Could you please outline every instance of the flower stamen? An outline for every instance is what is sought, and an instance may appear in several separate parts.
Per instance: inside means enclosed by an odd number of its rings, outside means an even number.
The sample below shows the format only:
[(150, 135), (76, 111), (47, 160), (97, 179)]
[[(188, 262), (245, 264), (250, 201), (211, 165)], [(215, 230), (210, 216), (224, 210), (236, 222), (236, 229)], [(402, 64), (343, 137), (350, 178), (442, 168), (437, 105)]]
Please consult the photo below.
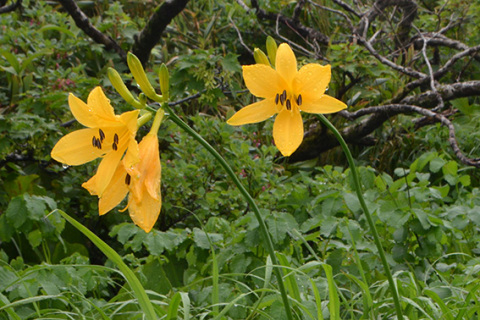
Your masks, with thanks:
[(280, 96), (279, 99), (280, 97), (280, 102), (282, 106), (283, 106), (286, 100), (287, 94), (285, 89)]
[(119, 144), (119, 138), (117, 134), (118, 133), (115, 133), (114, 138), (114, 144)]
[(101, 142), (100, 139), (98, 139), (94, 136), (93, 135), (92, 142), (93, 147), (95, 147), (101, 150), (102, 148)]
[(275, 99), (275, 104), (278, 105), (279, 99), (279, 95), (277, 92)]
[(119, 150), (118, 149), (118, 147), (116, 143), (114, 142), (112, 145), (112, 149), (115, 151)]
[(103, 129), (99, 129), (100, 142), (103, 142), (104, 138), (105, 140), (105, 135), (103, 131), (101, 130)]
[(286, 102), (286, 108), (287, 110), (291, 110), (291, 104), (290, 99), (287, 99)]
[(125, 178), (125, 183), (126, 185), (130, 185), (131, 179), (130, 173), (129, 175), (128, 172)]
[(298, 106), (301, 106), (302, 104), (302, 98), (301, 94), (297, 97), (297, 101), (296, 101)]

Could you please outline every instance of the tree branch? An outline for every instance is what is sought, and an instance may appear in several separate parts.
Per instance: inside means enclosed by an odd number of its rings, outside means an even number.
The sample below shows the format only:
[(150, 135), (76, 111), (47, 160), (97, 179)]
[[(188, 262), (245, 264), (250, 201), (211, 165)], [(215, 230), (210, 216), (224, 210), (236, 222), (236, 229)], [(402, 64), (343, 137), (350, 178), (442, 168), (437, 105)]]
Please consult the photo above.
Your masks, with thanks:
[(260, 8), (257, 0), (251, 0), (251, 4), (254, 9), (256, 9), (256, 15), (259, 20), (265, 19), (273, 21), (278, 21), (296, 30), (302, 37), (307, 38), (314, 39), (318, 42), (325, 45), (329, 45), (329, 37), (319, 31), (309, 27), (305, 26), (298, 21), (284, 16), (283, 15), (270, 13)]
[(118, 53), (122, 59), (126, 60), (126, 52), (118, 45), (116, 41), (109, 36), (105, 35), (94, 26), (90, 22), (88, 18), (82, 10), (78, 6), (74, 0), (59, 0), (60, 3), (70, 15), (73, 19), (78, 27), (86, 33), (90, 37), (96, 42), (105, 46), (107, 50), (112, 50)]
[[(437, 92), (430, 91), (403, 99), (401, 103), (364, 108), (354, 112), (350, 112), (343, 110), (337, 114), (351, 121), (367, 115), (368, 117), (342, 130), (341, 133), (345, 140), (350, 143), (359, 143), (366, 137), (381, 126), (386, 121), (390, 118), (399, 114), (415, 112), (427, 116), (431, 117), (439, 114), (425, 108), (433, 108), (438, 101), (437, 94), (440, 94), (444, 101), (452, 100), (457, 98), (480, 95), (480, 81), (470, 81), (466, 82), (437, 86)], [(336, 147), (338, 143), (332, 134), (323, 131), (323, 128), (317, 125), (310, 128), (305, 134), (304, 141), (297, 151), (288, 160), (292, 162), (301, 161), (317, 157), (322, 153)], [(457, 142), (449, 141), (456, 155), (463, 163), (471, 165), (479, 166), (478, 160), (471, 162), (459, 152), (460, 148), (454, 146)], [(447, 126), (448, 123), (440, 117), (436, 120)]]
[(135, 42), (133, 46), (132, 51), (144, 65), (146, 64), (153, 48), (159, 42), (164, 31), (173, 18), (177, 16), (186, 6), (189, 0), (167, 0), (157, 7), (144, 28), (135, 38)]
[(22, 0), (17, 0), (17, 1), (7, 6), (3, 6), (3, 4), (0, 8), (0, 14), (7, 13), (13, 11), (18, 8), (22, 4)]

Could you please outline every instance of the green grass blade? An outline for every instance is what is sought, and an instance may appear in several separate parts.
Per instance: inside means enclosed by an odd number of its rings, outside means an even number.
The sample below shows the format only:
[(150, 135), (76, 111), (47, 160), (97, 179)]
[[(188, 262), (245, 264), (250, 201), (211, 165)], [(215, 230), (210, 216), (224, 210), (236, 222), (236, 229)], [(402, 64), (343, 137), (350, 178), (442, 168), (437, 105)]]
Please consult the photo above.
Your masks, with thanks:
[(317, 309), (317, 319), (320, 320), (324, 320), (322, 310), (321, 303), (321, 299), (319, 291), (313, 279), (309, 279), (312, 287), (315, 299), (315, 301)]
[(174, 294), (169, 305), (166, 320), (177, 319), (178, 315), (178, 311), (179, 305), (181, 301), (181, 296), (179, 292), (178, 292)]
[(438, 294), (431, 290), (426, 290), (424, 291), (425, 295), (426, 295), (436, 302), (442, 311), (442, 319), (450, 320), (454, 319), (450, 309), (445, 304)]
[(120, 256), (109, 246), (102, 240), (88, 229), (64, 212), (58, 209), (54, 211), (58, 211), (65, 219), (86, 236), (111, 260), (115, 263), (123, 275), (133, 291), (144, 314), (146, 319), (151, 320), (157, 320), (154, 308), (143, 287), (138, 279), (130, 268), (125, 264)]
[(322, 264), (322, 266), (326, 274), (328, 284), (329, 298), (329, 303), (330, 319), (333, 320), (340, 320), (340, 302), (338, 294), (335, 283), (333, 277), (332, 268), (331, 266), (326, 264)]
[(290, 271), (287, 269), (291, 267), (285, 255), (281, 253), (277, 253), (277, 257), (279, 261), (282, 266), (286, 267), (283, 271), (283, 272), (285, 276), (287, 290), (288, 290), (293, 298), (300, 302), (301, 301), (300, 292), (295, 276), (295, 272)]
[(190, 314), (190, 299), (187, 292), (180, 292), (181, 297), (183, 306), (183, 310), (184, 320), (189, 320), (191, 315)]
[(461, 310), (456, 317), (455, 320), (459, 320), (463, 319), (465, 313), (468, 309), (469, 305), (471, 304), (471, 300), (475, 295), (476, 291), (480, 288), (480, 284), (477, 284), (476, 286), (469, 290), (469, 292), (462, 307), (458, 308)]
[[(14, 311), (14, 310), (9, 307), (5, 309), (5, 312), (9, 315), (10, 319), (17, 320), (21, 320), (21, 319)], [(0, 293), (0, 308), (2, 308), (10, 304), (10, 302), (4, 295)]]

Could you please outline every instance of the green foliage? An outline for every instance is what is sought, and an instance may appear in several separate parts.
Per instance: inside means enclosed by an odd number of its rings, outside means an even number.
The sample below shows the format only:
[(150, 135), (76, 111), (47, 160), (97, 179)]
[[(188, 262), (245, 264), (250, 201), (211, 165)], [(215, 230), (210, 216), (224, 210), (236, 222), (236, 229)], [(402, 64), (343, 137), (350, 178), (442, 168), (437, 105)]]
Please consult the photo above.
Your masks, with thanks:
[[(90, 41), (55, 4), (25, 1), (23, 10), (1, 16), (0, 64), (0, 166), (0, 319), (142, 319), (142, 314), (129, 286), (106, 257), (87, 239), (63, 220), (55, 209), (65, 210), (109, 244), (136, 274), (154, 304), (155, 312), (166, 319), (285, 319), (285, 313), (273, 268), (281, 268), (296, 319), (368, 319), (393, 318), (393, 309), (385, 275), (364, 216), (352, 186), (351, 172), (341, 162), (324, 165), (320, 161), (290, 164), (278, 156), (271, 137), (272, 122), (233, 128), (223, 121), (236, 109), (253, 101), (250, 95), (242, 94), (241, 64), (253, 63), (231, 23), (241, 29), (244, 43), (265, 50), (263, 31), (274, 35), (274, 27), (261, 31), (252, 13), (245, 13), (236, 1), (194, 1), (170, 26), (162, 45), (155, 48), (146, 73), (154, 79), (160, 61), (169, 67), (172, 102), (199, 93), (199, 98), (173, 108), (227, 159), (258, 203), (278, 254), (279, 265), (273, 265), (265, 247), (255, 217), (213, 157), (168, 119), (160, 130), (163, 206), (159, 224), (148, 234), (132, 224), (122, 205), (106, 216), (98, 217), (97, 199), (81, 188), (81, 184), (94, 174), (96, 163), (65, 168), (50, 159), (50, 150), (61, 136), (81, 126), (73, 122), (67, 103), (68, 91), (85, 100), (88, 92), (96, 85), (103, 85), (118, 112), (130, 108), (114, 92), (106, 76), (107, 67), (114, 66), (130, 86), (132, 79), (119, 56)], [(378, 145), (357, 151), (359, 163), (368, 164), (359, 168), (367, 205), (371, 209), (401, 296), (406, 318), (473, 319), (479, 313), (480, 196), (478, 171), (458, 164), (446, 147), (447, 132), (438, 125), (414, 131), (409, 117), (405, 116), (375, 133)], [(333, 68), (332, 93), (344, 92), (343, 100), (355, 109), (387, 101), (401, 90), (406, 81), (380, 64), (358, 46), (332, 43), (324, 53)], [(79, 2), (97, 27), (117, 40), (126, 51), (133, 45), (134, 35), (150, 15), (149, 4), (135, 2)], [(454, 118), (459, 143), (474, 157), (478, 153), (479, 107), (476, 99), (464, 98), (448, 102), (459, 111)], [(300, 18), (335, 38), (344, 35), (335, 15), (312, 9)], [(464, 25), (450, 31), (465, 37), (465, 43), (476, 44), (478, 4), (471, 3)], [(286, 13), (292, 12), (296, 3), (285, 1), (262, 1), (263, 9)], [(462, 1), (449, 1), (441, 13), (445, 20), (453, 13), (462, 13)], [(432, 23), (429, 12), (420, 11), (420, 25)], [(478, 64), (472, 61), (470, 78), (478, 71)], [(441, 7), (440, 1), (425, 1), (425, 5)], [(356, 80), (355, 90), (341, 91)], [(450, 52), (446, 49), (439, 58), (444, 60)], [(406, 57), (405, 64), (415, 64)], [(309, 56), (302, 63), (313, 61)], [(148, 131), (139, 129), (140, 136)]]

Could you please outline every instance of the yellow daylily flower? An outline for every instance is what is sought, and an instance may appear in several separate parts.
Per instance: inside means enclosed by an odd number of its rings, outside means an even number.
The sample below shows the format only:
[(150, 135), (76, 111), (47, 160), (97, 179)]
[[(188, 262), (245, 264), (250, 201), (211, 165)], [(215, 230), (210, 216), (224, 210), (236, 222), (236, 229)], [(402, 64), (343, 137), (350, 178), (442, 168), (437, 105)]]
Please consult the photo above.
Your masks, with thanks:
[(129, 192), (128, 205), (124, 210), (128, 209), (133, 222), (146, 232), (150, 232), (158, 218), (161, 208), (162, 202), (160, 190), (161, 178), (161, 167), (159, 153), (159, 147), (157, 133), (163, 114), (163, 110), (161, 110), (159, 115), (155, 119), (151, 130), (142, 140), (138, 145), (140, 161), (132, 166), (127, 164), (125, 160), (119, 163), (111, 180), (99, 202), (99, 211), (101, 216), (111, 210), (121, 202)]
[(265, 99), (252, 104), (241, 109), (226, 122), (231, 125), (240, 125), (261, 122), (277, 114), (273, 129), (273, 135), (276, 146), (284, 156), (289, 156), (300, 146), (304, 134), (303, 123), (300, 111), (311, 113), (334, 113), (346, 108), (346, 105), (341, 101), (324, 93), (331, 79), (331, 69), (330, 65), (323, 66), (319, 64), (308, 64), (297, 70), (297, 63), (295, 55), (288, 44), (284, 43), (277, 48), (275, 63), (275, 68), (262, 64), (243, 66), (243, 75), (246, 86), (253, 95)]
[(136, 225), (143, 229), (145, 232), (149, 232), (152, 228), (157, 220), (161, 210), (162, 200), (160, 191), (161, 177), (161, 166), (159, 154), (159, 146), (156, 132), (147, 134), (142, 140), (139, 145), (140, 157), (140, 162), (133, 167), (126, 170), (130, 176), (130, 191), (128, 203), (128, 208), (130, 216)]
[(51, 152), (52, 158), (66, 165), (80, 165), (101, 157), (102, 159), (96, 173), (89, 181), (85, 182), (82, 186), (88, 190), (92, 195), (96, 195), (101, 199), (106, 189), (111, 182), (124, 154), (124, 160), (130, 167), (139, 161), (138, 147), (135, 137), (137, 126), (138, 110), (127, 112), (120, 115), (115, 115), (112, 106), (100, 87), (96, 87), (89, 95), (86, 103), (72, 94), (68, 98), (70, 110), (76, 119), (87, 128), (78, 130), (68, 134), (60, 139)]

